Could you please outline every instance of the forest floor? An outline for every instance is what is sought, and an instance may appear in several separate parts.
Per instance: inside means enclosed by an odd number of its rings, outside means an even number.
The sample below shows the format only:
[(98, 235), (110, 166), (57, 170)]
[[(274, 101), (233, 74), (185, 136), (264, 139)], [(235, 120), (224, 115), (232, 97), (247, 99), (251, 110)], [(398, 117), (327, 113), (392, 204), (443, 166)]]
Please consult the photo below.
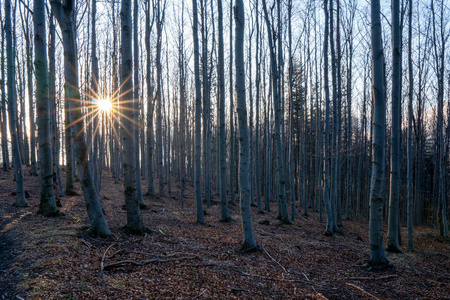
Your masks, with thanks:
[[(187, 186), (184, 210), (180, 208), (178, 183), (172, 183), (173, 193), (155, 197), (143, 197), (149, 209), (142, 211), (144, 222), (153, 233), (140, 236), (128, 235), (123, 228), (126, 220), (122, 182), (114, 184), (109, 173), (104, 171), (100, 196), (113, 237), (108, 239), (94, 239), (87, 234), (89, 223), (82, 195), (62, 198), (64, 217), (46, 218), (36, 214), (39, 202), (39, 178), (30, 176), (25, 168), (25, 189), (30, 195), (28, 208), (13, 208), (15, 184), (12, 180), (13, 172), (0, 172), (0, 299), (243, 299), (450, 299), (450, 240), (441, 237), (435, 228), (415, 227), (415, 252), (406, 251), (402, 254), (386, 254), (395, 267), (382, 271), (369, 271), (362, 266), (369, 258), (368, 221), (344, 221), (340, 234), (329, 237), (323, 235), (325, 224), (319, 222), (319, 214), (312, 211), (308, 217), (297, 215), (294, 225), (282, 225), (276, 219), (276, 204), (272, 203), (272, 213), (258, 214), (256, 208), (252, 208), (255, 237), (262, 251), (250, 253), (240, 253), (236, 251), (241, 246), (242, 234), (239, 206), (230, 206), (230, 213), (234, 222), (220, 223), (220, 205), (205, 208), (207, 225), (196, 224), (193, 187)], [(403, 245), (406, 245), (406, 228), (402, 228)], [(147, 183), (142, 180), (144, 192)], [(81, 191), (77, 181), (77, 192)]]

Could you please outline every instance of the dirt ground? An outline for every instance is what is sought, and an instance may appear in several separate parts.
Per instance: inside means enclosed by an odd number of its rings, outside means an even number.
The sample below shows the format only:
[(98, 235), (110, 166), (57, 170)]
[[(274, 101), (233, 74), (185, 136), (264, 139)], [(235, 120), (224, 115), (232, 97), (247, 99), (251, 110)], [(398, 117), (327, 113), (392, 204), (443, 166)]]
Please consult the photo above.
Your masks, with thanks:
[[(124, 200), (122, 182), (114, 184), (109, 173), (104, 172), (100, 196), (113, 237), (106, 239), (94, 239), (87, 234), (89, 223), (82, 195), (62, 198), (64, 217), (46, 218), (36, 214), (39, 202), (39, 178), (30, 176), (25, 168), (25, 189), (30, 193), (29, 208), (13, 208), (15, 183), (12, 179), (13, 173), (0, 171), (0, 299), (450, 299), (450, 240), (439, 236), (436, 229), (421, 227), (415, 228), (415, 252), (405, 251), (401, 254), (386, 254), (395, 267), (382, 271), (369, 271), (362, 266), (369, 258), (368, 221), (344, 221), (341, 233), (328, 238), (323, 235), (325, 224), (319, 222), (319, 213), (313, 212), (307, 217), (297, 215), (293, 225), (281, 225), (276, 219), (276, 204), (272, 203), (272, 213), (258, 214), (256, 208), (252, 208), (255, 237), (262, 251), (250, 253), (237, 253), (242, 241), (239, 206), (229, 206), (233, 222), (220, 223), (220, 205), (205, 207), (207, 225), (196, 224), (193, 188), (187, 185), (185, 208), (181, 210), (177, 182), (172, 181), (173, 192), (157, 197), (143, 197), (149, 209), (142, 211), (144, 222), (153, 232), (142, 236), (129, 235), (125, 231), (126, 213), (123, 208)], [(403, 245), (406, 245), (406, 228), (402, 228)], [(145, 179), (142, 190), (147, 191)], [(77, 192), (81, 191), (77, 181)]]

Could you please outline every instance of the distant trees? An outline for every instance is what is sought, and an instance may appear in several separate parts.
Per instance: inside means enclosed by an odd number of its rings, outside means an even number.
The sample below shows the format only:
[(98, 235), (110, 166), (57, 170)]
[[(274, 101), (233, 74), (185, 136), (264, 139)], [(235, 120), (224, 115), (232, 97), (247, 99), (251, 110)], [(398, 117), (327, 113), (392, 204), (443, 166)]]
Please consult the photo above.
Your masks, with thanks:
[[(242, 8), (242, 1), (224, 4), (222, 0), (193, 0), (192, 5), (157, 0), (112, 2), (101, 8), (96, 0), (51, 0), (52, 11), (42, 16), (40, 0), (33, 5), (25, 1), (12, 2), (5, 2), (2, 31), (0, 124), (2, 163), (4, 172), (13, 167), (17, 186), (16, 205), (26, 205), (23, 184), (29, 172), (41, 175), (43, 190), (40, 212), (57, 216), (56, 199), (63, 195), (60, 168), (65, 171), (65, 195), (76, 196), (76, 182), (80, 180), (95, 235), (106, 236), (110, 234), (100, 203), (102, 178), (110, 174), (117, 185), (123, 180), (130, 232), (141, 233), (146, 230), (136, 203), (145, 208), (142, 188), (147, 189), (146, 199), (151, 203), (153, 197), (171, 197), (179, 192), (181, 207), (190, 209), (192, 197), (188, 187), (194, 185), (196, 220), (203, 224), (211, 206), (220, 198), (222, 222), (235, 217), (229, 206), (240, 202), (246, 224), (251, 224), (247, 199), (261, 213), (278, 207), (277, 216), (284, 224), (292, 224), (297, 213), (310, 214), (326, 212), (325, 235), (333, 235), (351, 219), (369, 219), (373, 250), (371, 264), (376, 267), (388, 265), (380, 248), (382, 239), (381, 222), (388, 221), (387, 251), (401, 252), (401, 228), (408, 225), (408, 249), (413, 249), (413, 226), (439, 225), (441, 235), (448, 235), (450, 112), (447, 78), (449, 8), (444, 1), (408, 2), (409, 9), (392, 0), (391, 21), (376, 16), (389, 10), (374, 0), (372, 24), (367, 17), (370, 6), (354, 0), (294, 1), (268, 0), (256, 1)], [(112, 98), (113, 108), (110, 112), (97, 112), (94, 98)], [(408, 23), (408, 59), (403, 60), (401, 27)], [(380, 29), (388, 25), (392, 28), (384, 34), (393, 43), (381, 44)], [(49, 24), (47, 41), (42, 37), (45, 24)], [(408, 64), (408, 74), (402, 71), (403, 62)], [(58, 21), (60, 30), (54, 27), (53, 14)], [(386, 109), (386, 94), (393, 96)], [(48, 46), (48, 60), (46, 66), (44, 49)], [(31, 27), (31, 14), (38, 29)], [(191, 25), (193, 34), (185, 34)]]
[(19, 140), (17, 135), (16, 114), (17, 107), (15, 89), (15, 73), (12, 30), (11, 19), (11, 0), (5, 0), (5, 22), (6, 44), (7, 64), (8, 84), (7, 82), (8, 96), (9, 124), (12, 148), (12, 152), (14, 167), (14, 179), (16, 182), (16, 199), (13, 206), (21, 207), (28, 206), (25, 196), (24, 183), (24, 176), (22, 166), (22, 160), (19, 148)]
[[(91, 223), (91, 231), (95, 236), (106, 237), (112, 235), (106, 221), (93, 180), (92, 172), (87, 162), (88, 154), (85, 140), (84, 122), (84, 118), (82, 117), (80, 95), (78, 81), (77, 49), (74, 19), (74, 12), (75, 4), (73, 0), (65, 0), (62, 3), (58, 0), (53, 0), (51, 3), (52, 10), (58, 22), (62, 32), (64, 55), (65, 100), (66, 104), (72, 102), (74, 110), (74, 124), (68, 123), (69, 127), (73, 127), (76, 134), (74, 138), (75, 152), (75, 157), (80, 167), (81, 179), (81, 183), (88, 213)], [(68, 176), (70, 170), (66, 168), (66, 176)], [(66, 134), (71, 131), (69, 129)], [(69, 146), (66, 151), (71, 148)]]

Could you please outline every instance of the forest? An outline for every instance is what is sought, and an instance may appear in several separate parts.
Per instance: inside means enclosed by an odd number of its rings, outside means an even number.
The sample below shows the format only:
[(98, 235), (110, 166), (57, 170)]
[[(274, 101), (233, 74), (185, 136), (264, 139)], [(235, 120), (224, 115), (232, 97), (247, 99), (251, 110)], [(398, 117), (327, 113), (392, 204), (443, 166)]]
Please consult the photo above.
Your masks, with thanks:
[(449, 235), (450, 159), (450, 3), (445, 0), (246, 0), (0, 0), (1, 39), (0, 108), (0, 296), (7, 299), (448, 299), (450, 289), (450, 239)]

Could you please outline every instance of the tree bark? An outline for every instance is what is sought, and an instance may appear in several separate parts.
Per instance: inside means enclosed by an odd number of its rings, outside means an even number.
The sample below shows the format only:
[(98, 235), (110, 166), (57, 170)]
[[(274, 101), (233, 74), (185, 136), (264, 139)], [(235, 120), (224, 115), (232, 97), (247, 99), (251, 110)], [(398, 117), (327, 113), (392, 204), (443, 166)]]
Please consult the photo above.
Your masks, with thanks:
[(412, 0), (409, 0), (409, 5), (408, 18), (409, 22), (408, 35), (408, 73), (409, 79), (408, 102), (408, 126), (407, 149), (407, 197), (408, 201), (407, 212), (407, 244), (408, 250), (414, 250), (413, 233), (413, 214), (414, 210), (413, 205), (413, 166), (412, 133), (413, 129), (412, 125), (413, 115), (413, 92), (414, 80), (412, 58)]
[[(263, 4), (264, 12), (268, 35), (270, 54), (271, 56), (272, 82), (275, 116), (275, 136), (276, 152), (277, 174), (278, 185), (277, 190), (278, 200), (280, 204), (281, 212), (281, 221), (287, 224), (291, 224), (288, 212), (286, 200), (286, 187), (285, 176), (284, 153), (283, 145), (281, 139), (281, 125), (282, 121), (281, 110), (281, 97), (280, 92), (278, 89), (278, 81), (281, 75), (277, 66), (277, 61), (275, 55), (275, 46), (273, 42), (273, 33), (270, 24), (265, 0), (263, 0)], [(277, 0), (279, 16), (279, 22), (281, 22), (280, 15), (280, 7), (279, 0)]]
[(97, 236), (103, 237), (107, 237), (111, 235), (110, 231), (105, 218), (94, 183), (90, 168), (87, 161), (88, 153), (85, 141), (84, 124), (84, 118), (81, 111), (81, 105), (78, 81), (77, 49), (76, 44), (75, 28), (73, 15), (74, 11), (74, 1), (70, 0), (66, 0), (62, 3), (58, 0), (51, 1), (52, 11), (57, 19), (62, 32), (64, 53), (65, 99), (66, 103), (73, 101), (75, 110), (74, 117), (75, 122), (69, 125), (73, 126), (76, 133), (74, 140), (76, 160), (80, 166), (81, 179), (81, 183), (88, 213), (91, 223), (91, 233)]
[(218, 35), (219, 33), (218, 42), (218, 59), (219, 103), (219, 162), (220, 170), (219, 174), (221, 206), (221, 221), (228, 221), (231, 219), (228, 211), (227, 196), (227, 190), (226, 145), (225, 115), (225, 86), (224, 63), (224, 50), (223, 27), (223, 13), (222, 0), (218, 0)]
[(373, 105), (373, 138), (372, 151), (373, 155), (370, 194), (370, 210), (369, 229), (370, 251), (370, 259), (368, 263), (369, 268), (379, 269), (384, 268), (390, 264), (385, 255), (383, 244), (382, 219), (383, 219), (383, 202), (385, 163), (385, 141), (386, 113), (384, 59), (380, 10), (380, 0), (371, 0), (371, 36), (372, 58), (372, 83)]
[(33, 18), (34, 24), (35, 58), (34, 62), (36, 79), (36, 98), (38, 117), (38, 131), (39, 149), (40, 171), (40, 203), (38, 212), (48, 217), (53, 216), (58, 216), (59, 212), (56, 203), (53, 187), (53, 169), (50, 124), (50, 105), (48, 77), (47, 51), (46, 38), (45, 11), (44, 0), (34, 0)]
[(204, 217), (201, 188), (201, 114), (202, 110), (201, 95), (201, 86), (199, 68), (199, 53), (198, 30), (198, 21), (197, 2), (196, 0), (192, 0), (193, 16), (193, 30), (194, 52), (194, 72), (195, 76), (194, 80), (195, 84), (195, 143), (194, 145), (195, 149), (194, 153), (195, 159), (194, 173), (195, 189), (197, 212), (197, 222), (201, 224), (205, 224)]
[(9, 124), (12, 148), (12, 153), (14, 165), (14, 176), (16, 183), (16, 199), (13, 205), (19, 207), (24, 207), (28, 206), (27, 202), (25, 198), (24, 184), (23, 180), (24, 176), (22, 166), (22, 161), (19, 146), (19, 142), (16, 124), (16, 114), (17, 106), (14, 88), (15, 82), (15, 70), (13, 52), (13, 43), (11, 23), (11, 0), (5, 0), (5, 23), (6, 43), (7, 65), (8, 84), (7, 82), (8, 96)]
[(242, 0), (236, 0), (234, 8), (235, 32), (235, 61), (236, 79), (235, 86), (237, 99), (237, 107), (239, 127), (239, 184), (241, 207), (242, 222), (244, 237), (244, 241), (241, 249), (254, 248), (258, 248), (254, 236), (253, 228), (250, 204), (249, 161), (249, 141), (247, 119), (246, 97), (245, 88), (245, 75), (244, 52), (244, 30), (245, 20), (244, 5)]
[(124, 117), (122, 120), (121, 133), (123, 152), (124, 186), (124, 190), (127, 213), (127, 229), (132, 233), (141, 234), (146, 230), (142, 220), (137, 192), (136, 173), (136, 167), (134, 135), (135, 129), (133, 123), (135, 114), (134, 107), (132, 73), (133, 73), (132, 50), (132, 33), (131, 0), (122, 0), (121, 9), (121, 47), (122, 55), (121, 64), (122, 68), (121, 77), (122, 97), (121, 105)]
[(400, 12), (400, 4), (399, 0), (392, 0), (391, 12), (392, 16), (392, 58), (393, 62), (392, 81), (392, 105), (391, 110), (392, 116), (391, 149), (391, 165), (390, 188), (389, 215), (387, 249), (388, 252), (400, 253), (398, 236), (399, 224), (399, 211), (400, 189), (400, 115), (400, 95), (401, 91), (400, 82), (400, 66), (401, 62), (400, 57), (400, 24), (399, 20)]

